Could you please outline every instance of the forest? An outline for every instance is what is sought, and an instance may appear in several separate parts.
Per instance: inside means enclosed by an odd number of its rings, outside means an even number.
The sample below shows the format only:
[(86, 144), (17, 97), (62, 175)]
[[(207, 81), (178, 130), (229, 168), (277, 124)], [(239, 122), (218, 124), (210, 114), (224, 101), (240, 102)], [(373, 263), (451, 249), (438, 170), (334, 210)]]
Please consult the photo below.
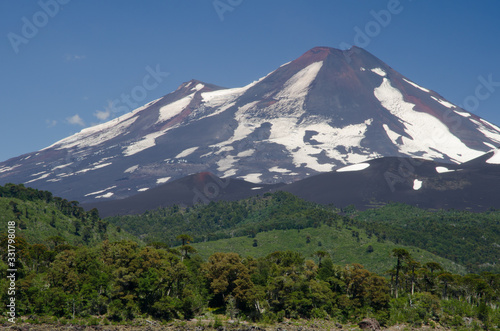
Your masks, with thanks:
[[(283, 192), (235, 202), (223, 202), (186, 208), (177, 206), (128, 217), (100, 220), (95, 211), (83, 212), (76, 203), (63, 202), (47, 193), (21, 187), (1, 187), (1, 223), (16, 222), (16, 313), (30, 323), (71, 323), (87, 325), (127, 324), (140, 319), (149, 319), (164, 323), (202, 317), (216, 327), (228, 320), (246, 321), (271, 325), (287, 320), (331, 320), (342, 324), (355, 323), (366, 317), (374, 318), (384, 326), (402, 324), (418, 327), (423, 325), (448, 327), (467, 330), (496, 329), (500, 328), (500, 274), (471, 263), (469, 273), (457, 274), (445, 269), (440, 263), (420, 261), (405, 248), (397, 247), (390, 251), (391, 268), (381, 273), (376, 273), (357, 263), (335, 264), (329, 253), (318, 247), (313, 256), (306, 256), (297, 251), (281, 250), (256, 258), (231, 252), (214, 252), (204, 260), (195, 248), (195, 242), (239, 235), (249, 237), (275, 229), (290, 228), (299, 231), (322, 226), (361, 229), (382, 242), (397, 237), (401, 243), (410, 240), (417, 244), (426, 240), (398, 234), (397, 227), (420, 231), (417, 222), (423, 220), (443, 231), (457, 229), (456, 239), (468, 228), (471, 235), (466, 241), (472, 248), (487, 246), (490, 241), (498, 242), (498, 215), (496, 211), (481, 214), (453, 211), (425, 211), (405, 205), (389, 205), (378, 210), (358, 211), (353, 207), (339, 209), (332, 206), (316, 206)], [(7, 254), (8, 234), (2, 229), (0, 236), (0, 295), (2, 302), (8, 302)], [(43, 231), (34, 242), (30, 229), (39, 223), (50, 223), (54, 214), (57, 237)], [(465, 261), (475, 258), (477, 249), (472, 249), (471, 257), (465, 258), (451, 246), (450, 253)], [(91, 231), (88, 240), (83, 240), (83, 231), (76, 231), (77, 222)], [(448, 234), (437, 234), (435, 248), (437, 252)], [(49, 224), (39, 228), (48, 229), (54, 228)], [(99, 230), (99, 222), (107, 226)], [(356, 229), (351, 239), (356, 241)]]
[[(368, 271), (361, 264), (335, 265), (328, 256), (318, 252), (320, 260), (319, 264), (293, 251), (279, 251), (262, 258), (243, 258), (235, 253), (215, 253), (205, 262), (191, 250), (188, 243), (175, 250), (162, 245), (141, 246), (131, 241), (105, 242), (95, 247), (62, 247), (18, 242), (17, 314), (30, 317), (35, 322), (48, 316), (52, 317), (51, 321), (67, 321), (82, 319), (95, 324), (115, 324), (146, 317), (167, 321), (174, 319), (184, 320), (215, 311), (231, 318), (268, 323), (280, 322), (284, 319), (331, 319), (341, 323), (356, 322), (362, 317), (374, 317), (383, 325), (406, 323), (414, 326), (427, 325), (441, 325), (477, 329), (498, 327), (500, 323), (500, 275), (486, 272), (461, 276), (449, 273), (436, 263), (419, 264), (403, 249), (395, 249), (392, 253), (395, 267), (388, 271), (389, 278)], [(2, 261), (0, 286), (2, 301), (7, 302), (6, 264)], [(5, 237), (0, 244), (5, 248)]]
[(147, 212), (141, 215), (133, 215), (110, 217), (105, 220), (116, 225), (148, 242), (160, 241), (171, 246), (179, 245), (180, 241), (175, 237), (181, 233), (187, 233), (193, 237), (195, 242), (215, 241), (220, 239), (247, 236), (254, 237), (259, 233), (275, 230), (317, 228), (324, 225), (336, 229), (352, 229), (355, 237), (363, 230), (368, 237), (375, 237), (378, 242), (391, 241), (397, 244), (417, 247), (448, 259), (466, 267), (469, 272), (479, 273), (485, 271), (500, 273), (500, 211), (492, 210), (482, 213), (453, 210), (440, 210), (432, 211), (398, 203), (389, 204), (380, 208), (360, 211), (351, 205), (344, 208), (338, 208), (310, 203), (284, 191), (234, 202), (223, 201), (183, 208), (176, 205)]

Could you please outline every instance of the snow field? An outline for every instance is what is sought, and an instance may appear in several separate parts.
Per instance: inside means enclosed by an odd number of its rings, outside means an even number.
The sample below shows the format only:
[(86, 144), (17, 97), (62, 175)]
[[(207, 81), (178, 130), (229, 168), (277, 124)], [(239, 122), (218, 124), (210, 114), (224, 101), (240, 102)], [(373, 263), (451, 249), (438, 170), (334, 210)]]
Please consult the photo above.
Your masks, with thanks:
[(383, 126), (388, 136), (396, 146), (398, 146), (397, 139), (401, 138), (403, 142), (399, 147), (399, 151), (408, 155), (415, 155), (415, 151), (424, 151), (423, 157), (428, 159), (437, 158), (441, 158), (445, 155), (447, 155), (458, 163), (473, 159), (483, 153), (468, 147), (449, 131), (448, 127), (435, 117), (426, 113), (414, 111), (415, 105), (404, 100), (401, 92), (392, 86), (389, 79), (384, 78), (382, 84), (374, 90), (374, 95), (391, 114), (400, 118), (406, 128), (406, 132), (410, 138), (400, 135), (392, 130), (386, 125)]
[(371, 165), (368, 163), (357, 163), (359, 164), (355, 164), (344, 167), (341, 168), (336, 170), (336, 172), (345, 172), (360, 171), (368, 168)]

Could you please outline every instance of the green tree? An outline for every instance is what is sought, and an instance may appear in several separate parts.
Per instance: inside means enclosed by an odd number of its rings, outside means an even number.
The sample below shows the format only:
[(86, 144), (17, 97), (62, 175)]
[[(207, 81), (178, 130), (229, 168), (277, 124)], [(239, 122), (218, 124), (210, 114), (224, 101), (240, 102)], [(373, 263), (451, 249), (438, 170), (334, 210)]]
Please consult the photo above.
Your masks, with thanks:
[(189, 235), (185, 234), (181, 234), (176, 237), (177, 240), (181, 240), (182, 242), (182, 246), (189, 244), (194, 239)]
[(395, 266), (396, 271), (395, 276), (395, 297), (398, 298), (399, 281), (401, 268), (404, 261), (410, 258), (410, 255), (408, 251), (404, 249), (400, 248), (396, 248), (392, 250), (392, 256), (396, 257), (397, 259), (396, 268)]
[(244, 264), (241, 257), (235, 253), (215, 253), (209, 257), (208, 262), (202, 265), (203, 270), (208, 281), (210, 288), (214, 295), (214, 299), (218, 306), (222, 306), (228, 299), (232, 295), (235, 299), (238, 307), (247, 307), (247, 293), (253, 286), (248, 267)]
[(312, 254), (318, 258), (318, 265), (321, 266), (322, 259), (328, 257), (329, 255), (329, 253), (323, 250), (319, 250)]
[(442, 298), (444, 299), (448, 299), (448, 289), (449, 285), (453, 282), (454, 278), (452, 274), (447, 272), (442, 272), (438, 277), (439, 280), (443, 286)]

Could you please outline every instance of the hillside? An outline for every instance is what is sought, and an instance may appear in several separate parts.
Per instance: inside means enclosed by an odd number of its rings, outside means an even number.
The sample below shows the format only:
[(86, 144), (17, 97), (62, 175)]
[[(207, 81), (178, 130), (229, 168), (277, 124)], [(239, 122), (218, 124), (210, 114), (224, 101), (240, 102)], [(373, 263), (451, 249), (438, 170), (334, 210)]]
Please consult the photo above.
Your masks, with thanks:
[[(65, 243), (71, 245), (93, 245), (104, 240), (114, 241), (127, 240), (137, 240), (134, 236), (105, 221), (101, 220), (97, 210), (86, 212), (80, 207), (76, 201), (70, 201), (52, 196), (51, 192), (37, 190), (18, 185), (7, 184), (4, 187), (0, 186), (0, 219), (2, 224), (6, 224), (10, 221), (16, 221), (16, 237), (22, 237), (31, 244), (60, 244)], [(6, 235), (7, 227), (0, 229), (0, 236)]]
[(392, 241), (398, 244), (418, 247), (466, 266), (470, 272), (480, 272), (487, 271), (500, 273), (500, 210), (492, 209), (486, 212), (476, 213), (468, 211), (451, 210), (443, 210), (431, 211), (403, 204), (390, 204), (381, 208), (368, 210), (361, 212), (354, 212), (355, 224), (372, 234)]
[(415, 247), (398, 245), (390, 241), (379, 242), (373, 235), (370, 239), (364, 231), (352, 226), (347, 228), (337, 229), (324, 225), (316, 228), (307, 228), (300, 230), (274, 230), (257, 234), (255, 238), (245, 237), (240, 237), (197, 243), (192, 245), (205, 261), (211, 255), (217, 252), (235, 252), (244, 257), (251, 257), (258, 258), (266, 256), (276, 251), (285, 251), (290, 250), (299, 253), (319, 264), (318, 251), (326, 252), (335, 265), (342, 265), (356, 263), (361, 264), (367, 269), (378, 274), (383, 275), (394, 266), (394, 260), (391, 254), (393, 249), (403, 247), (417, 260), (423, 264), (430, 262), (437, 262), (446, 270), (458, 274), (465, 274), (467, 268), (449, 260)]
[[(263, 196), (230, 202), (214, 202), (189, 208), (174, 206), (137, 215), (108, 219), (116, 225), (100, 220), (97, 210), (86, 212), (76, 202), (54, 197), (49, 192), (35, 190), (19, 185), (0, 186), (0, 214), (3, 221), (16, 221), (16, 315), (27, 317), (27, 323), (78, 324), (94, 326), (156, 320), (160, 323), (175, 320), (202, 320), (215, 328), (223, 326), (220, 317), (273, 324), (284, 321), (326, 319), (339, 323), (358, 323), (364, 317), (376, 318), (384, 326), (407, 323), (413, 326), (428, 325), (489, 327), (500, 323), (499, 309), (496, 303), (500, 295), (498, 274), (484, 272), (479, 275), (465, 275), (464, 267), (418, 248), (393, 243), (386, 239), (394, 233), (379, 233), (380, 228), (374, 228), (392, 215), (404, 215), (400, 222), (409, 222), (416, 216), (429, 217), (424, 212), (405, 205), (392, 205), (373, 211), (360, 212), (351, 207), (340, 210), (311, 203), (285, 192), (267, 193)], [(188, 239), (191, 233), (198, 242), (172, 249), (157, 241), (175, 244)], [(444, 219), (453, 217), (457, 224), (466, 219), (460, 213), (443, 212), (434, 214)], [(145, 245), (127, 239), (139, 239), (118, 228), (117, 223), (150, 243)], [(482, 233), (469, 224), (472, 240)], [(7, 288), (10, 280), (4, 277), (0, 280), (0, 287)], [(7, 291), (2, 291), (0, 298), (4, 302), (10, 299)], [(483, 231), (492, 231), (484, 215)], [(6, 260), (1, 259), (0, 269), (7, 270)], [(491, 211), (492, 223), (498, 215)], [(8, 318), (0, 317), (0, 323), (5, 323)], [(6, 245), (1, 245), (0, 251), (4, 252)], [(450, 236), (444, 231), (440, 236)]]
[[(132, 215), (106, 218), (109, 222), (119, 226), (147, 242), (163, 242), (171, 246), (181, 245), (181, 241), (176, 238), (179, 234), (187, 234), (194, 238), (193, 242), (204, 258), (216, 251), (230, 251), (225, 245), (233, 245), (234, 251), (244, 255), (262, 256), (274, 250), (299, 249), (306, 257), (318, 250), (328, 250), (336, 262), (350, 262), (359, 262), (375, 268), (377, 263), (383, 264), (383, 255), (396, 245), (401, 245), (427, 251), (451, 261), (450, 268), (454, 264), (467, 266), (469, 272), (498, 271), (500, 232), (500, 213), (493, 211), (478, 213), (455, 211), (429, 211), (401, 204), (393, 204), (363, 212), (358, 211), (352, 206), (342, 209), (310, 203), (284, 191), (232, 202), (212, 202), (206, 205), (183, 208), (176, 206), (154, 210), (141, 215)], [(318, 239), (311, 238), (311, 244), (305, 245), (307, 233), (318, 235)], [(373, 246), (375, 255), (365, 255), (369, 245)], [(278, 238), (269, 237), (272, 230), (288, 230), (273, 232)], [(253, 239), (257, 239), (257, 248), (253, 248)], [(226, 239), (220, 243), (215, 241), (220, 239)], [(415, 249), (412, 254), (419, 255)], [(318, 246), (319, 240), (324, 247)]]

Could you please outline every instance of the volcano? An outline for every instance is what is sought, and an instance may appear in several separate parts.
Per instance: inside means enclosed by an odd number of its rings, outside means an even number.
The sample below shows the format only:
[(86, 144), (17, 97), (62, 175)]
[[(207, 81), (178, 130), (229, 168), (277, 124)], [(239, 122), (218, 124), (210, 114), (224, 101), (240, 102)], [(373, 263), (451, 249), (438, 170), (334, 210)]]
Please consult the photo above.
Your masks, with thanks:
[(384, 157), (406, 157), (423, 159), (446, 164), (459, 164), (479, 157), (500, 144), (500, 128), (454, 105), (437, 93), (419, 85), (405, 77), (365, 50), (355, 47), (348, 50), (341, 50), (325, 47), (316, 47), (247, 86), (236, 88), (225, 88), (195, 80), (182, 83), (176, 90), (129, 113), (105, 123), (84, 129), (39, 151), (19, 156), (0, 163), (0, 184), (12, 182), (50, 191), (65, 198), (87, 203), (128, 197), (160, 185), (195, 173), (209, 172), (220, 178), (235, 178), (258, 184), (291, 183), (313, 175), (329, 172), (348, 165)]

